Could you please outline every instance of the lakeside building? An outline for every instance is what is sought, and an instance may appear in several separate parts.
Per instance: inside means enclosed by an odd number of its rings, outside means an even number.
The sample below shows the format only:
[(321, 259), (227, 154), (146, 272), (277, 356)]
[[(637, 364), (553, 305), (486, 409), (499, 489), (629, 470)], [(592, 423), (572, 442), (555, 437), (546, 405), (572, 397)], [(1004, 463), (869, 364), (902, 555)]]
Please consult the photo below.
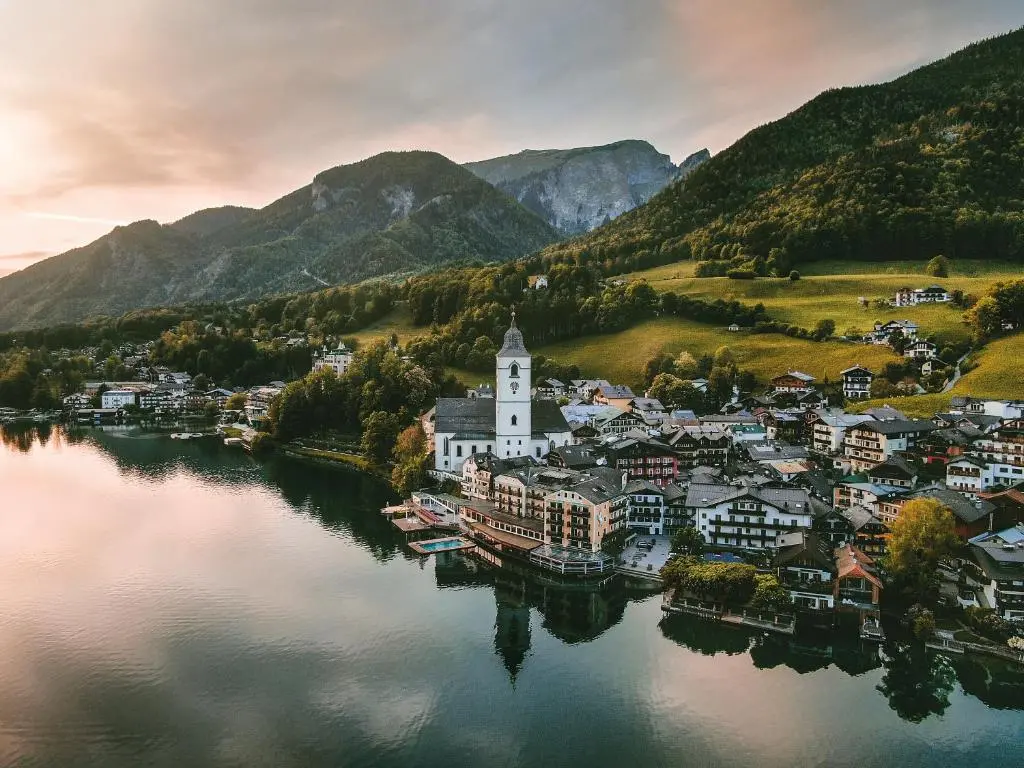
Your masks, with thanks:
[(128, 406), (137, 404), (137, 392), (134, 390), (122, 389), (105, 390), (101, 395), (101, 407), (104, 409), (120, 409)]
[(1024, 622), (1024, 523), (999, 531), (988, 531), (969, 540), (970, 552), (976, 564), (973, 575), (980, 581), (987, 602), (1001, 617), (1009, 621)]
[(757, 487), (745, 484), (731, 485), (691, 482), (687, 490), (685, 507), (705, 541), (710, 545), (752, 550), (774, 549), (779, 533), (812, 527), (815, 512), (806, 489), (790, 487)]

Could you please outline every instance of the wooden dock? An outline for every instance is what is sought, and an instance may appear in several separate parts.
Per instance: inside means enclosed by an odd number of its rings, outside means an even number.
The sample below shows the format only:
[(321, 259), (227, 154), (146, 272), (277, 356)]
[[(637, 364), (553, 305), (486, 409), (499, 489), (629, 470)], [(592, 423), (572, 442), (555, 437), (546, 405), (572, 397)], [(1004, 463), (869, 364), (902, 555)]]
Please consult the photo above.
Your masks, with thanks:
[(674, 599), (670, 597), (663, 601), (662, 610), (667, 613), (692, 615), (731, 625), (791, 635), (795, 633), (795, 617), (791, 615), (779, 614), (768, 615), (745, 609), (736, 612), (716, 603), (709, 603), (691, 598)]
[(431, 526), (425, 523), (417, 517), (411, 517), (393, 518), (391, 521), (394, 526), (404, 533), (411, 533), (431, 530)]

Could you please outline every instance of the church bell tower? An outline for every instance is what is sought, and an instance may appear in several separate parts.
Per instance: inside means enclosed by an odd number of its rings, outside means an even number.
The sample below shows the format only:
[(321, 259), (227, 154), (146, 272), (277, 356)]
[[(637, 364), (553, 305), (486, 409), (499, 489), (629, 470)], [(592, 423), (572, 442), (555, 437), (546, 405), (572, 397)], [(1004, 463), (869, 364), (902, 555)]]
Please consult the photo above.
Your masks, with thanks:
[(513, 309), (511, 324), (504, 336), (503, 344), (496, 356), (496, 403), (495, 410), (496, 454), (503, 458), (530, 455), (531, 430), (531, 356), (525, 347), (522, 333), (516, 326), (515, 313)]

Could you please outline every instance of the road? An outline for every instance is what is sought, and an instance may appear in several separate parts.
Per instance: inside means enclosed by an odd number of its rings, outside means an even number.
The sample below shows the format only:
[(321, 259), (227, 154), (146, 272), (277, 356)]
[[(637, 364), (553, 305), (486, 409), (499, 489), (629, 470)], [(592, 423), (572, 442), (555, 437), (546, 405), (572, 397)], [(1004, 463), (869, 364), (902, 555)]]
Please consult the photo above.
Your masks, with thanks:
[(971, 352), (969, 351), (956, 361), (954, 368), (954, 373), (941, 390), (942, 393), (948, 393), (962, 376), (960, 364), (963, 363)]

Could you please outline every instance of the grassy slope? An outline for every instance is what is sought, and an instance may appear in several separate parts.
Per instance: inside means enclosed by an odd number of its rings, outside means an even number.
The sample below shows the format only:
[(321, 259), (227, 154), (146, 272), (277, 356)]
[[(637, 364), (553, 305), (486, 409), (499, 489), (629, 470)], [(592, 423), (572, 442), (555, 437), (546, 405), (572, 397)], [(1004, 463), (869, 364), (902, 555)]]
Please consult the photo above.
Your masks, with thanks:
[(764, 380), (795, 367), (820, 378), (827, 376), (834, 381), (842, 369), (858, 363), (876, 369), (896, 357), (884, 347), (833, 343), (817, 343), (774, 334), (731, 333), (724, 329), (675, 318), (661, 318), (645, 322), (622, 332), (552, 344), (533, 351), (566, 363), (576, 363), (585, 375), (604, 377), (616, 383), (639, 384), (646, 361), (660, 352), (676, 353), (685, 350), (696, 356), (729, 346), (740, 368), (750, 370)]
[(817, 266), (822, 274), (807, 274), (799, 281), (760, 279), (753, 281), (739, 281), (726, 278), (692, 278), (693, 263), (685, 262), (634, 273), (627, 277), (647, 279), (656, 290), (671, 291), (712, 299), (736, 299), (745, 303), (763, 303), (771, 315), (779, 320), (811, 329), (820, 319), (833, 318), (840, 335), (850, 329), (869, 330), (874, 320), (909, 319), (919, 323), (923, 335), (951, 341), (966, 339), (970, 333), (961, 321), (961, 312), (954, 307), (937, 305), (885, 310), (861, 307), (857, 298), (891, 297), (897, 289), (906, 286), (917, 287), (936, 282), (947, 288), (981, 296), (997, 281), (1021, 277), (1021, 266), (993, 263), (956, 263), (951, 277), (942, 279), (930, 278), (924, 274), (921, 262), (899, 262), (885, 265), (848, 262), (825, 262)]
[(411, 316), (407, 308), (401, 303), (390, 312), (379, 320), (355, 333), (346, 334), (346, 337), (357, 340), (361, 346), (365, 346), (377, 340), (390, 338), (392, 332), (398, 336), (399, 343), (403, 344), (414, 337), (428, 334), (430, 329), (413, 327)]
[[(961, 378), (949, 393), (890, 399), (885, 401), (912, 416), (929, 417), (934, 413), (944, 411), (948, 408), (951, 397), (956, 394), (999, 399), (1019, 399), (1024, 397), (1024, 377), (1021, 373), (1019, 361), (1024, 359), (1024, 333), (1018, 333), (1011, 336), (993, 341), (977, 353), (973, 360), (977, 366)], [(882, 404), (882, 401), (867, 401), (856, 406), (858, 410)]]

